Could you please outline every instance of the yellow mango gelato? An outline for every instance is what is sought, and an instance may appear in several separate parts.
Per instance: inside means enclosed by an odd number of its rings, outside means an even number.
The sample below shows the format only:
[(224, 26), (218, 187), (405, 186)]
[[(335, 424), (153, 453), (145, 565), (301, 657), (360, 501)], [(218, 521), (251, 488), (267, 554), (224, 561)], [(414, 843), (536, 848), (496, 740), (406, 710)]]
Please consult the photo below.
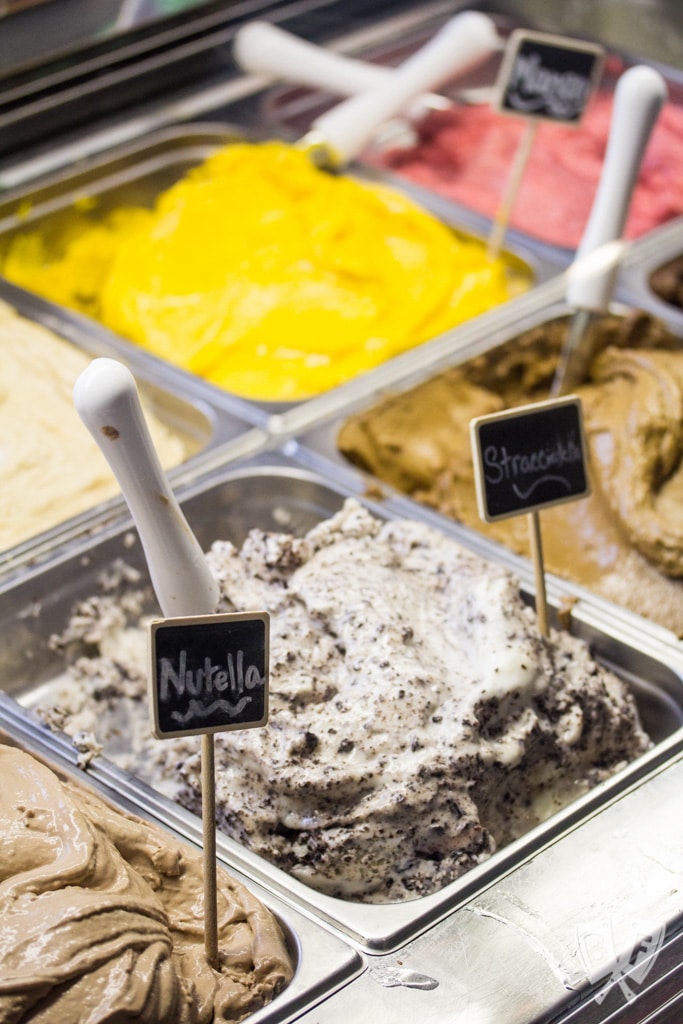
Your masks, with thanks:
[(530, 274), (509, 260), (489, 258), (483, 242), (453, 232), (396, 190), (326, 173), (314, 167), (305, 153), (283, 143), (233, 144), (220, 150), (159, 197), (153, 209), (123, 208), (71, 235), (55, 248), (31, 230), (14, 238), (1, 269), (9, 279), (52, 300), (85, 313), (156, 354), (232, 392), (258, 400), (299, 400), (325, 391), (506, 300), (529, 284)]

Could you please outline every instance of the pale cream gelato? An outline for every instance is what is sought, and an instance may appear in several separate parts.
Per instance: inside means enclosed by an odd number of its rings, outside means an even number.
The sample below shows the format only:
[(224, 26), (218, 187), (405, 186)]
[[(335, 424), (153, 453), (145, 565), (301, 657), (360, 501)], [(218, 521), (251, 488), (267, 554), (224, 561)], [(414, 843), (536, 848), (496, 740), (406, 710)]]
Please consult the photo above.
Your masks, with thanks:
[[(0, 551), (16, 545), (118, 494), (119, 488), (97, 445), (83, 426), (74, 407), (72, 394), (75, 381), (91, 360), (88, 355), (40, 324), (20, 315), (6, 303), (0, 301), (0, 344), (2, 355), (2, 375), (0, 379)], [(158, 453), (165, 467), (169, 468), (182, 462), (190, 452), (189, 440), (173, 432), (145, 407), (145, 414)]]

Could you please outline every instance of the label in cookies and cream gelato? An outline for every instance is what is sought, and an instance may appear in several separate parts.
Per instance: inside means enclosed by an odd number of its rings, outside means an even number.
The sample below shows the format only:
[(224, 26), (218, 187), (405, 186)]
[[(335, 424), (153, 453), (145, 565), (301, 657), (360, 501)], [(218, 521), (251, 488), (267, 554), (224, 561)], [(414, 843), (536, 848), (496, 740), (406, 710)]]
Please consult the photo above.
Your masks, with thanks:
[(150, 653), (149, 692), (154, 734), (159, 738), (215, 732), (231, 729), (262, 726), (266, 723), (268, 711), (268, 614), (255, 612), (246, 614), (229, 614), (153, 620), (150, 624)]

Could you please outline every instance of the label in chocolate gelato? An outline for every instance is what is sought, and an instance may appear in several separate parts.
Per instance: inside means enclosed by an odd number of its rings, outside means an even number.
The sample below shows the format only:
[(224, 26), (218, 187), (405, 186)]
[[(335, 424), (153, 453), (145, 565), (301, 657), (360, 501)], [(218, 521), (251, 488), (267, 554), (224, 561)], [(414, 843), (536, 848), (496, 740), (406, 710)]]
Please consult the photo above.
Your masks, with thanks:
[(601, 70), (604, 50), (599, 45), (572, 40), (559, 36), (517, 30), (510, 36), (497, 82), (497, 110), (530, 118), (539, 118), (575, 124), (579, 123)]
[(473, 419), (470, 426), (472, 446), (475, 457), (475, 478), (479, 511), (481, 518), (488, 522), (583, 497), (591, 491), (586, 466), (586, 448), (583, 428), (581, 402), (574, 395), (564, 399), (533, 404)]
[(154, 734), (161, 738), (263, 726), (268, 720), (269, 615), (264, 612), (252, 612), (153, 620), (150, 624), (150, 661), (149, 684)]

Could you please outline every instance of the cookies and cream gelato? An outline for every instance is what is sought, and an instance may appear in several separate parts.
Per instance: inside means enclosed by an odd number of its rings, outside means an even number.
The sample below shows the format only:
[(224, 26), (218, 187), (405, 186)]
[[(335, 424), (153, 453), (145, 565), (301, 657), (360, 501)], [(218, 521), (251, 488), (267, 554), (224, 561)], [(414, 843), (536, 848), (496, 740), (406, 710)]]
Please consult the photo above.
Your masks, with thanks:
[[(221, 589), (220, 611), (267, 610), (271, 619), (270, 722), (265, 728), (216, 734), (217, 817), (221, 830), (305, 883), (334, 896), (365, 902), (394, 902), (437, 891), (649, 748), (632, 696), (620, 680), (595, 662), (583, 642), (564, 632), (543, 638), (513, 576), (417, 521), (379, 521), (357, 502), (349, 499), (342, 510), (301, 537), (252, 530), (241, 548), (217, 541), (206, 556)], [(45, 720), (81, 741), (88, 736), (110, 757), (194, 811), (200, 811), (200, 770), (197, 738), (154, 741), (146, 707), (146, 636), (140, 625), (140, 602), (126, 590), (101, 593), (78, 605), (67, 630), (52, 643), (72, 659), (67, 677), (44, 688), (39, 703)]]
[(220, 971), (209, 967), (204, 950), (202, 857), (159, 828), (116, 810), (89, 790), (59, 776), (32, 756), (12, 746), (0, 745), (0, 1018), (8, 1024), (55, 1022), (62, 1024), (94, 1024), (115, 1021), (119, 1024), (209, 1024), (240, 1020), (272, 1000), (293, 976), (293, 965), (277, 920), (243, 885), (219, 868), (217, 894)]

